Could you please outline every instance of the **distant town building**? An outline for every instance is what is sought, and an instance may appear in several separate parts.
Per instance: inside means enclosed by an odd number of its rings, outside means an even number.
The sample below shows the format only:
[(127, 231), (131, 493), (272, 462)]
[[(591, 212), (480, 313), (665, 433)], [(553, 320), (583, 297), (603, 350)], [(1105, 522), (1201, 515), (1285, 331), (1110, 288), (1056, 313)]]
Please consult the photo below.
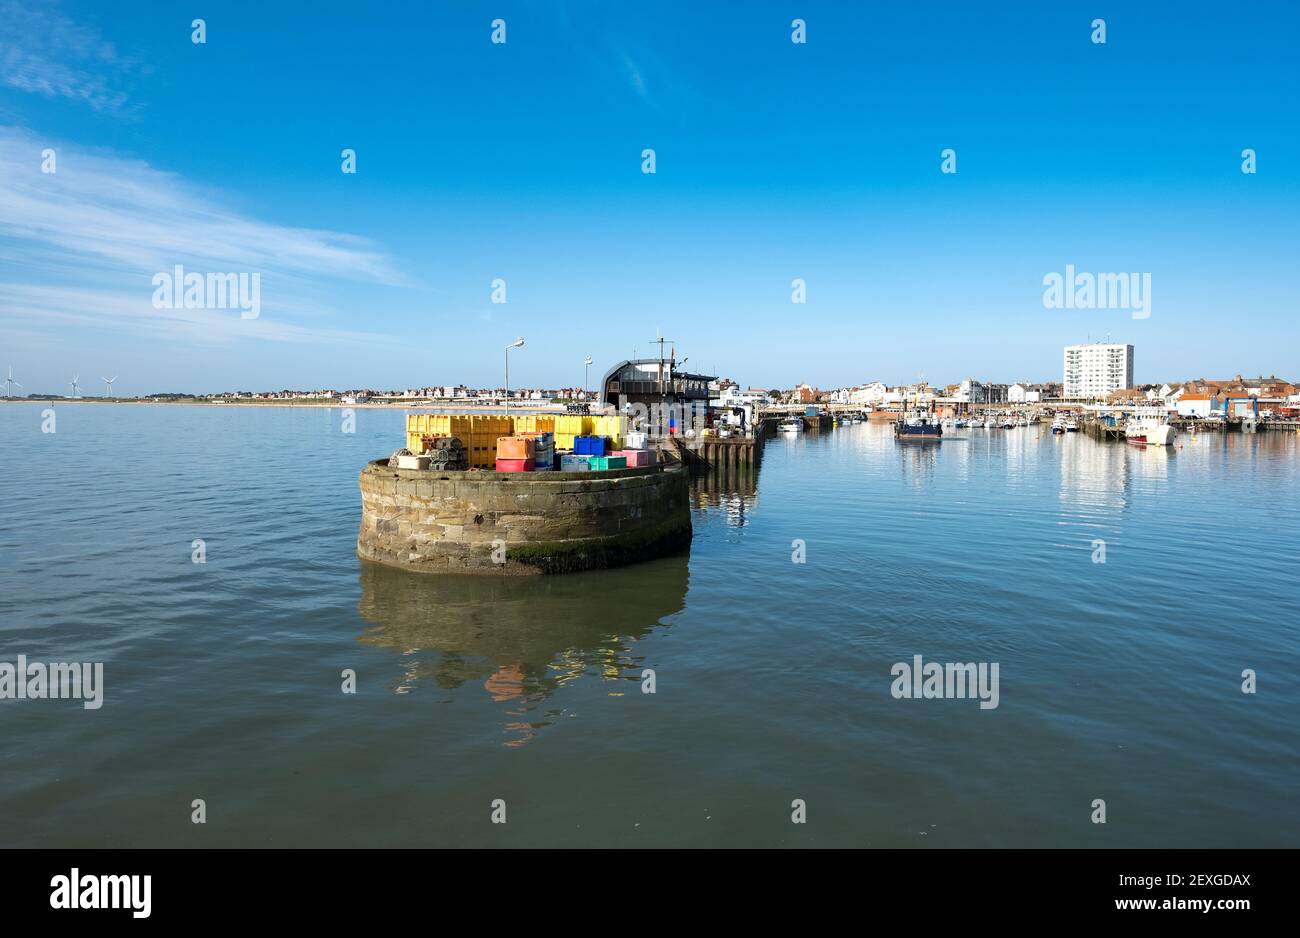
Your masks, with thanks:
[(1206, 417), (1210, 412), (1222, 410), (1222, 403), (1217, 393), (1204, 394), (1200, 393), (1183, 393), (1177, 399), (1174, 405), (1179, 416), (1188, 417)]
[(1154, 398), (1152, 393), (1142, 388), (1135, 387), (1113, 391), (1106, 397), (1106, 403), (1114, 405), (1131, 405), (1144, 403)]
[(1042, 390), (1037, 386), (1025, 383), (1011, 384), (1007, 391), (1007, 399), (1009, 403), (1039, 403), (1042, 399)]
[(1133, 371), (1134, 349), (1132, 345), (1109, 343), (1092, 343), (1064, 347), (1064, 397), (1069, 398), (1104, 398), (1114, 391), (1133, 387)]
[(833, 402), (842, 404), (861, 405), (875, 404), (881, 402), (886, 396), (888, 389), (883, 383), (876, 381), (853, 387), (841, 388), (832, 395)]
[(732, 381), (721, 389), (720, 393), (716, 399), (720, 407), (734, 407), (749, 404), (757, 406), (766, 403), (769, 395), (767, 389), (755, 388), (742, 389)]

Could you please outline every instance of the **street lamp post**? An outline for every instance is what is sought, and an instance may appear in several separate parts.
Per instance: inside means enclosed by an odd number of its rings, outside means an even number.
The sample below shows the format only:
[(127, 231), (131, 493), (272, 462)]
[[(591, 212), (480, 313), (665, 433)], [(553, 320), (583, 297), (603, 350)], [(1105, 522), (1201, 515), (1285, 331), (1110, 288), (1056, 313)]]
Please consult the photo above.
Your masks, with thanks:
[(509, 416), (509, 352), (511, 348), (523, 347), (524, 343), (524, 339), (521, 335), (512, 343), (505, 347), (505, 415)]
[(589, 366), (593, 363), (593, 359), (589, 356), (587, 356), (584, 361), (584, 384), (583, 388), (584, 398), (587, 391), (589, 382)]

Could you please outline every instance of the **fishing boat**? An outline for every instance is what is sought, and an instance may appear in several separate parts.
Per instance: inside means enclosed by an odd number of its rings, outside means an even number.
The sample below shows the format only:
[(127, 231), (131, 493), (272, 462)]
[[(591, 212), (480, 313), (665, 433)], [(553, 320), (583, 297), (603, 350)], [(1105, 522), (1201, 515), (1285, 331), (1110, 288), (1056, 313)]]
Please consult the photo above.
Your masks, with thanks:
[(1064, 434), (1066, 430), (1064, 421), (1058, 417), (1054, 421), (1051, 427), (1051, 432), (1054, 434)]
[(939, 441), (942, 436), (942, 427), (940, 421), (931, 415), (916, 414), (912, 416), (900, 416), (893, 427), (896, 438), (903, 440)]
[(1176, 431), (1168, 422), (1164, 414), (1156, 412), (1141, 412), (1130, 415), (1126, 421), (1124, 431), (1127, 442), (1137, 445), (1148, 445), (1167, 446), (1172, 445), (1176, 436)]
[(1017, 425), (1014, 417), (1006, 416), (1001, 419), (1000, 425), (1001, 429), (1015, 429)]
[(1066, 418), (1065, 427), (1065, 432), (1077, 432), (1079, 429), (1078, 424), (1075, 418), (1073, 416)]
[(779, 432), (786, 433), (798, 433), (802, 430), (801, 421), (796, 418), (790, 417), (784, 419), (779, 423), (777, 428)]

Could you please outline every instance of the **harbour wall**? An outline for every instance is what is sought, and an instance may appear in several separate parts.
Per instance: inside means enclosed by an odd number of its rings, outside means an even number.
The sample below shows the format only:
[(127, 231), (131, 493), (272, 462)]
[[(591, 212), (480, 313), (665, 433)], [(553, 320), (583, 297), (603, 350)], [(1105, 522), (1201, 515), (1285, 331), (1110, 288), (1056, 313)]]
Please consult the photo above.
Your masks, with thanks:
[(523, 575), (570, 572), (616, 566), (684, 549), (691, 537), (688, 470), (682, 465), (662, 465), (598, 472), (545, 472), (511, 473), (394, 469), (383, 459), (370, 462), (359, 474), (362, 513), (356, 552), (364, 559), (418, 571), (449, 574)]

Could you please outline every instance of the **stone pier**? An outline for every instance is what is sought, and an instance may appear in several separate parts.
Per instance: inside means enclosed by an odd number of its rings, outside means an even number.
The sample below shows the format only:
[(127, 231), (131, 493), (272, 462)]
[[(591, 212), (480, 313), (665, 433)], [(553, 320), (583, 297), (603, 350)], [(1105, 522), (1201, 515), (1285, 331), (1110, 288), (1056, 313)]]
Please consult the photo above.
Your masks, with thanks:
[(689, 473), (682, 465), (661, 465), (596, 472), (551, 472), (499, 473), (485, 470), (451, 471), (390, 469), (386, 460), (374, 460), (360, 474), (362, 513), (356, 552), (365, 559), (422, 572), (503, 575), (558, 573), (617, 566), (674, 552), (690, 544)]

